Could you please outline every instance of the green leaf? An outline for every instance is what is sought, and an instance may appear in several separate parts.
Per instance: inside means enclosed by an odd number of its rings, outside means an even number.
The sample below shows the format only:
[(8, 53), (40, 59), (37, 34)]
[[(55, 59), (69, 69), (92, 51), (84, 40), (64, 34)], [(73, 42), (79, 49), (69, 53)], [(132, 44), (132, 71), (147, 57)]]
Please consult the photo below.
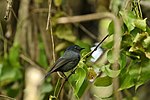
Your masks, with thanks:
[(126, 60), (126, 56), (122, 51), (120, 54), (119, 63), (122, 70), (126, 65), (127, 61)]
[(54, 2), (55, 6), (59, 7), (62, 3), (62, 0), (54, 0)]
[(107, 53), (107, 58), (110, 63), (114, 63), (114, 60), (112, 50), (109, 50)]
[(146, 31), (146, 19), (148, 18), (143, 19), (145, 20), (140, 19), (136, 19), (134, 22), (135, 26), (138, 28), (144, 30), (142, 31)]
[(71, 26), (67, 25), (59, 25), (56, 29), (55, 34), (56, 34), (58, 38), (66, 40), (70, 42), (73, 42), (77, 39), (76, 38), (73, 34), (72, 29), (71, 31)]
[(2, 67), (2, 73), (0, 75), (0, 84), (1, 82), (0, 86), (3, 86), (15, 81), (21, 78), (22, 78), (22, 74), (19, 68), (13, 67), (9, 65), (11, 65), (8, 60), (5, 60)]
[(51, 91), (52, 91), (52, 88), (51, 84), (47, 83), (44, 83), (41, 88), (41, 91), (39, 92), (43, 93), (47, 93)]
[(127, 76), (122, 80), (121, 85), (119, 89), (120, 90), (126, 89), (130, 88), (134, 86), (134, 82), (132, 76), (128, 74), (124, 75)]
[(67, 42), (61, 42), (63, 43), (59, 43), (59, 44), (55, 46), (55, 51), (58, 52), (62, 50), (67, 47)]
[(143, 45), (146, 49), (147, 47), (148, 49), (148, 47), (150, 44), (150, 36), (148, 36), (145, 40), (144, 38)]
[(19, 68), (20, 67), (19, 58), (20, 49), (19, 45), (15, 45), (11, 47), (9, 52), (9, 56), (8, 57), (10, 58), (8, 58), (10, 62), (10, 64), (14, 67), (18, 67)]
[(44, 45), (41, 41), (39, 44), (39, 53), (38, 62), (41, 66), (46, 67), (48, 66), (47, 56), (46, 55)]
[(144, 58), (142, 62), (138, 64), (135, 64), (134, 69), (133, 67), (130, 71), (130, 75), (131, 74), (133, 78), (134, 76), (135, 86), (135, 90), (140, 86), (145, 83), (149, 81), (150, 79), (150, 60), (146, 58)]
[(111, 70), (110, 68), (110, 64), (103, 66), (101, 69), (104, 73), (110, 77), (115, 78), (113, 77), (117, 77), (120, 73), (120, 70)]
[(136, 17), (133, 13), (132, 11), (128, 11), (124, 10), (125, 11), (120, 11), (120, 13), (124, 22), (127, 27), (129, 31), (132, 31), (135, 27), (134, 22), (136, 18)]
[(137, 34), (133, 41), (135, 43), (139, 42), (145, 38), (147, 34), (148, 33), (142, 32), (144, 33), (137, 33)]
[(1, 76), (0, 80), (1, 84), (0, 84), (1, 86), (6, 85), (19, 79), (22, 78), (22, 74), (20, 68), (21, 66), (19, 61), (19, 57), (20, 49), (19, 45), (15, 44), (10, 48), (9, 53), (8, 57), (7, 55), (6, 57), (3, 61), (1, 71), (0, 78)]
[(0, 63), (0, 77), (2, 73), (2, 69), (3, 65), (4, 64)]
[(90, 83), (86, 80), (85, 79), (77, 94), (79, 98), (82, 96), (88, 86), (88, 83)]
[(75, 90), (75, 94), (78, 94), (79, 90), (81, 87), (85, 79), (86, 75), (86, 73), (84, 69), (80, 68), (78, 69), (77, 70), (78, 78), (76, 82)]
[(114, 22), (112, 20), (111, 23), (109, 25), (108, 29), (109, 35), (115, 34), (114, 33)]
[(128, 51), (128, 48), (132, 46), (133, 45), (133, 41), (132, 36), (130, 33), (124, 33), (123, 38), (122, 36), (122, 41), (121, 46), (123, 49)]
[(137, 64), (137, 61), (133, 61), (128, 67), (130, 67), (130, 69), (128, 69), (126, 73), (124, 73), (122, 78), (121, 79), (121, 85), (120, 90), (127, 89), (132, 87), (135, 86), (135, 90), (137, 90), (138, 87), (144, 84), (150, 80), (150, 70), (149, 72), (150, 68), (150, 60), (146, 58), (142, 58), (142, 62), (138, 62)]
[(108, 41), (105, 42), (107, 43), (102, 44), (102, 48), (107, 49), (111, 49), (113, 47), (114, 41), (113, 40), (111, 41), (106, 42)]
[(112, 84), (112, 78), (111, 78), (107, 76), (103, 77), (99, 77), (95, 80), (94, 85), (96, 86), (100, 86), (104, 87), (108, 86)]
[(75, 74), (72, 75), (69, 79), (69, 80), (74, 88), (74, 93), (77, 95), (81, 87), (84, 82), (86, 75), (86, 71), (82, 68), (78, 68), (75, 73)]

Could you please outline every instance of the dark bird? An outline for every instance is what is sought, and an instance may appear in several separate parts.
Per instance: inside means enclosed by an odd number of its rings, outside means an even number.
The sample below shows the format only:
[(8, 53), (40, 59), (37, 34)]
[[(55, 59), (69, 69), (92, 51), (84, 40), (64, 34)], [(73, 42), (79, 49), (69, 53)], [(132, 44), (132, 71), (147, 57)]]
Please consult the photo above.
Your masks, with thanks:
[(55, 63), (52, 68), (45, 76), (46, 79), (51, 73), (56, 72), (58, 71), (64, 73), (62, 72), (66, 72), (76, 67), (80, 60), (80, 51), (85, 48), (82, 48), (77, 45), (72, 45), (74, 46), (69, 46), (64, 53), (64, 55), (59, 58)]

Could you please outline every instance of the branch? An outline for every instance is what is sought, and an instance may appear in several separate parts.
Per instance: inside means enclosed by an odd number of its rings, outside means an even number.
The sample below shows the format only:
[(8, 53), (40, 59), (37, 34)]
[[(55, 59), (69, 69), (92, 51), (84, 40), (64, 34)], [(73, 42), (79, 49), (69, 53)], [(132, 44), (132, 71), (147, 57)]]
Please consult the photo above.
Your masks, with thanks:
[(43, 66), (41, 66), (37, 63), (28, 57), (23, 54), (20, 54), (20, 58), (32, 65), (32, 66), (38, 68), (36, 69), (40, 69), (43, 73), (47, 73), (46, 72), (42, 67)]
[(101, 40), (103, 41), (100, 41), (96, 47), (90, 52), (88, 56), (85, 57), (87, 58), (92, 55), (93, 52), (97, 50), (100, 45), (106, 40), (109, 35), (107, 35)]
[(59, 96), (61, 92), (63, 87), (64, 87), (65, 84), (71, 76), (73, 74), (74, 74), (77, 68), (75, 68), (65, 79), (63, 83), (62, 85), (61, 83), (61, 86), (59, 90), (56, 98), (58, 99)]
[(78, 27), (89, 36), (93, 39), (96, 40), (97, 40), (97, 38), (94, 34), (93, 36), (93, 33), (91, 32), (87, 29), (81, 24), (76, 25), (78, 24), (74, 24), (76, 28), (77, 27)]
[(75, 16), (64, 17), (58, 18), (56, 22), (59, 24), (74, 23), (88, 21), (93, 20), (97, 20), (105, 18), (109, 18), (113, 20), (116, 18), (114, 14), (113, 16), (113, 14), (108, 12), (103, 12), (105, 13), (96, 13), (83, 15)]
[(3, 100), (15, 100), (17, 99), (4, 95), (0, 95), (0, 98)]
[(46, 30), (48, 30), (50, 22), (51, 14), (51, 6), (52, 0), (49, 0), (49, 9), (48, 14), (47, 23)]
[(50, 32), (52, 44), (52, 50), (53, 60), (55, 63), (55, 49), (53, 48), (55, 48), (53, 34), (52, 35), (52, 30), (51, 17), (51, 8), (52, 0), (49, 0), (49, 9), (48, 14), (47, 23), (46, 30), (48, 30), (49, 29), (49, 25), (50, 27)]

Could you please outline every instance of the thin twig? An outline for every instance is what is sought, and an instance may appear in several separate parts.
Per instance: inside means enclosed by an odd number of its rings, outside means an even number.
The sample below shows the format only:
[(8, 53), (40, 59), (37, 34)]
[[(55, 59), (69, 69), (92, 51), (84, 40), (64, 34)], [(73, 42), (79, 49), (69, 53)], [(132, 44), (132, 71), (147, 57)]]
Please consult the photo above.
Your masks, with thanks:
[(0, 98), (3, 100), (15, 100), (17, 99), (4, 95), (0, 95)]
[(74, 71), (75, 72), (77, 68), (75, 68), (65, 79), (63, 83), (62, 85), (61, 83), (61, 86), (59, 90), (57, 96), (57, 100), (61, 92), (63, 87), (64, 87), (65, 84), (71, 76), (73, 73), (74, 75)]
[(105, 18), (109, 18), (113, 20), (116, 18), (114, 14), (107, 12), (103, 12), (105, 13), (95, 13), (83, 15), (76, 16), (62, 17), (58, 18), (56, 22), (59, 24), (74, 23), (87, 21), (94, 20), (104, 19)]
[(96, 51), (99, 46), (105, 41), (103, 40), (106, 40), (109, 35), (106, 35), (98, 44), (94, 49), (85, 55), (82, 59), (84, 59), (90, 57), (94, 51)]
[[(81, 24), (80, 23), (76, 24), (78, 23), (74, 23), (72, 24), (76, 27), (78, 27), (89, 36), (93, 39), (96, 40), (97, 40), (97, 37), (93, 35), (94, 34), (87, 29)], [(69, 17), (70, 15), (69, 16), (66, 12), (65, 15)]]
[(55, 50), (54, 39), (52, 31), (52, 26), (51, 22), (52, 24), (51, 19), (51, 8), (52, 0), (49, 0), (49, 7), (48, 16), (46, 30), (48, 30), (49, 29), (49, 25), (50, 27), (50, 32), (52, 44), (52, 48), (53, 60), (55, 64)]
[(95, 50), (91, 50), (93, 51), (88, 55), (88, 57), (92, 55), (93, 52), (97, 50), (100, 45), (106, 40), (109, 35), (106, 35), (99, 43), (94, 49)]
[(80, 29), (86, 33), (86, 34), (92, 38), (92, 39), (97, 40), (97, 38), (94, 34), (93, 36), (93, 33), (92, 33), (81, 24), (76, 25), (78, 24), (73, 24), (77, 27), (78, 25)]
[(49, 28), (50, 21), (51, 15), (51, 6), (52, 0), (49, 0), (49, 9), (48, 14), (47, 23), (46, 30), (50, 29)]
[(52, 44), (52, 48), (53, 58), (54, 64), (55, 62), (55, 48), (54, 39), (52, 31), (51, 19), (50, 21), (50, 31)]
[(12, 12), (16, 20), (18, 21), (17, 15), (15, 13), (13, 9), (11, 9)]
[(35, 68), (40, 69), (43, 73), (47, 73), (46, 72), (42, 67), (43, 66), (41, 66), (37, 63), (28, 57), (23, 54), (20, 54), (20, 58), (24, 60), (30, 64), (34, 67), (37, 67)]

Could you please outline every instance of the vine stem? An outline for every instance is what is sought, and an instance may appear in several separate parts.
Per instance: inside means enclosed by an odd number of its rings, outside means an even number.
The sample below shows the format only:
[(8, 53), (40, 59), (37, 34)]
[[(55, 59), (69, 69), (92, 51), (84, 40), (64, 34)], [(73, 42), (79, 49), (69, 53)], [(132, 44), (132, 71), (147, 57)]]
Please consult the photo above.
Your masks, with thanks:
[(47, 22), (46, 28), (47, 32), (50, 26), (50, 32), (52, 44), (52, 50), (53, 60), (55, 64), (55, 48), (54, 50), (55, 47), (53, 34), (51, 20), (51, 8), (52, 0), (49, 0), (49, 8)]

